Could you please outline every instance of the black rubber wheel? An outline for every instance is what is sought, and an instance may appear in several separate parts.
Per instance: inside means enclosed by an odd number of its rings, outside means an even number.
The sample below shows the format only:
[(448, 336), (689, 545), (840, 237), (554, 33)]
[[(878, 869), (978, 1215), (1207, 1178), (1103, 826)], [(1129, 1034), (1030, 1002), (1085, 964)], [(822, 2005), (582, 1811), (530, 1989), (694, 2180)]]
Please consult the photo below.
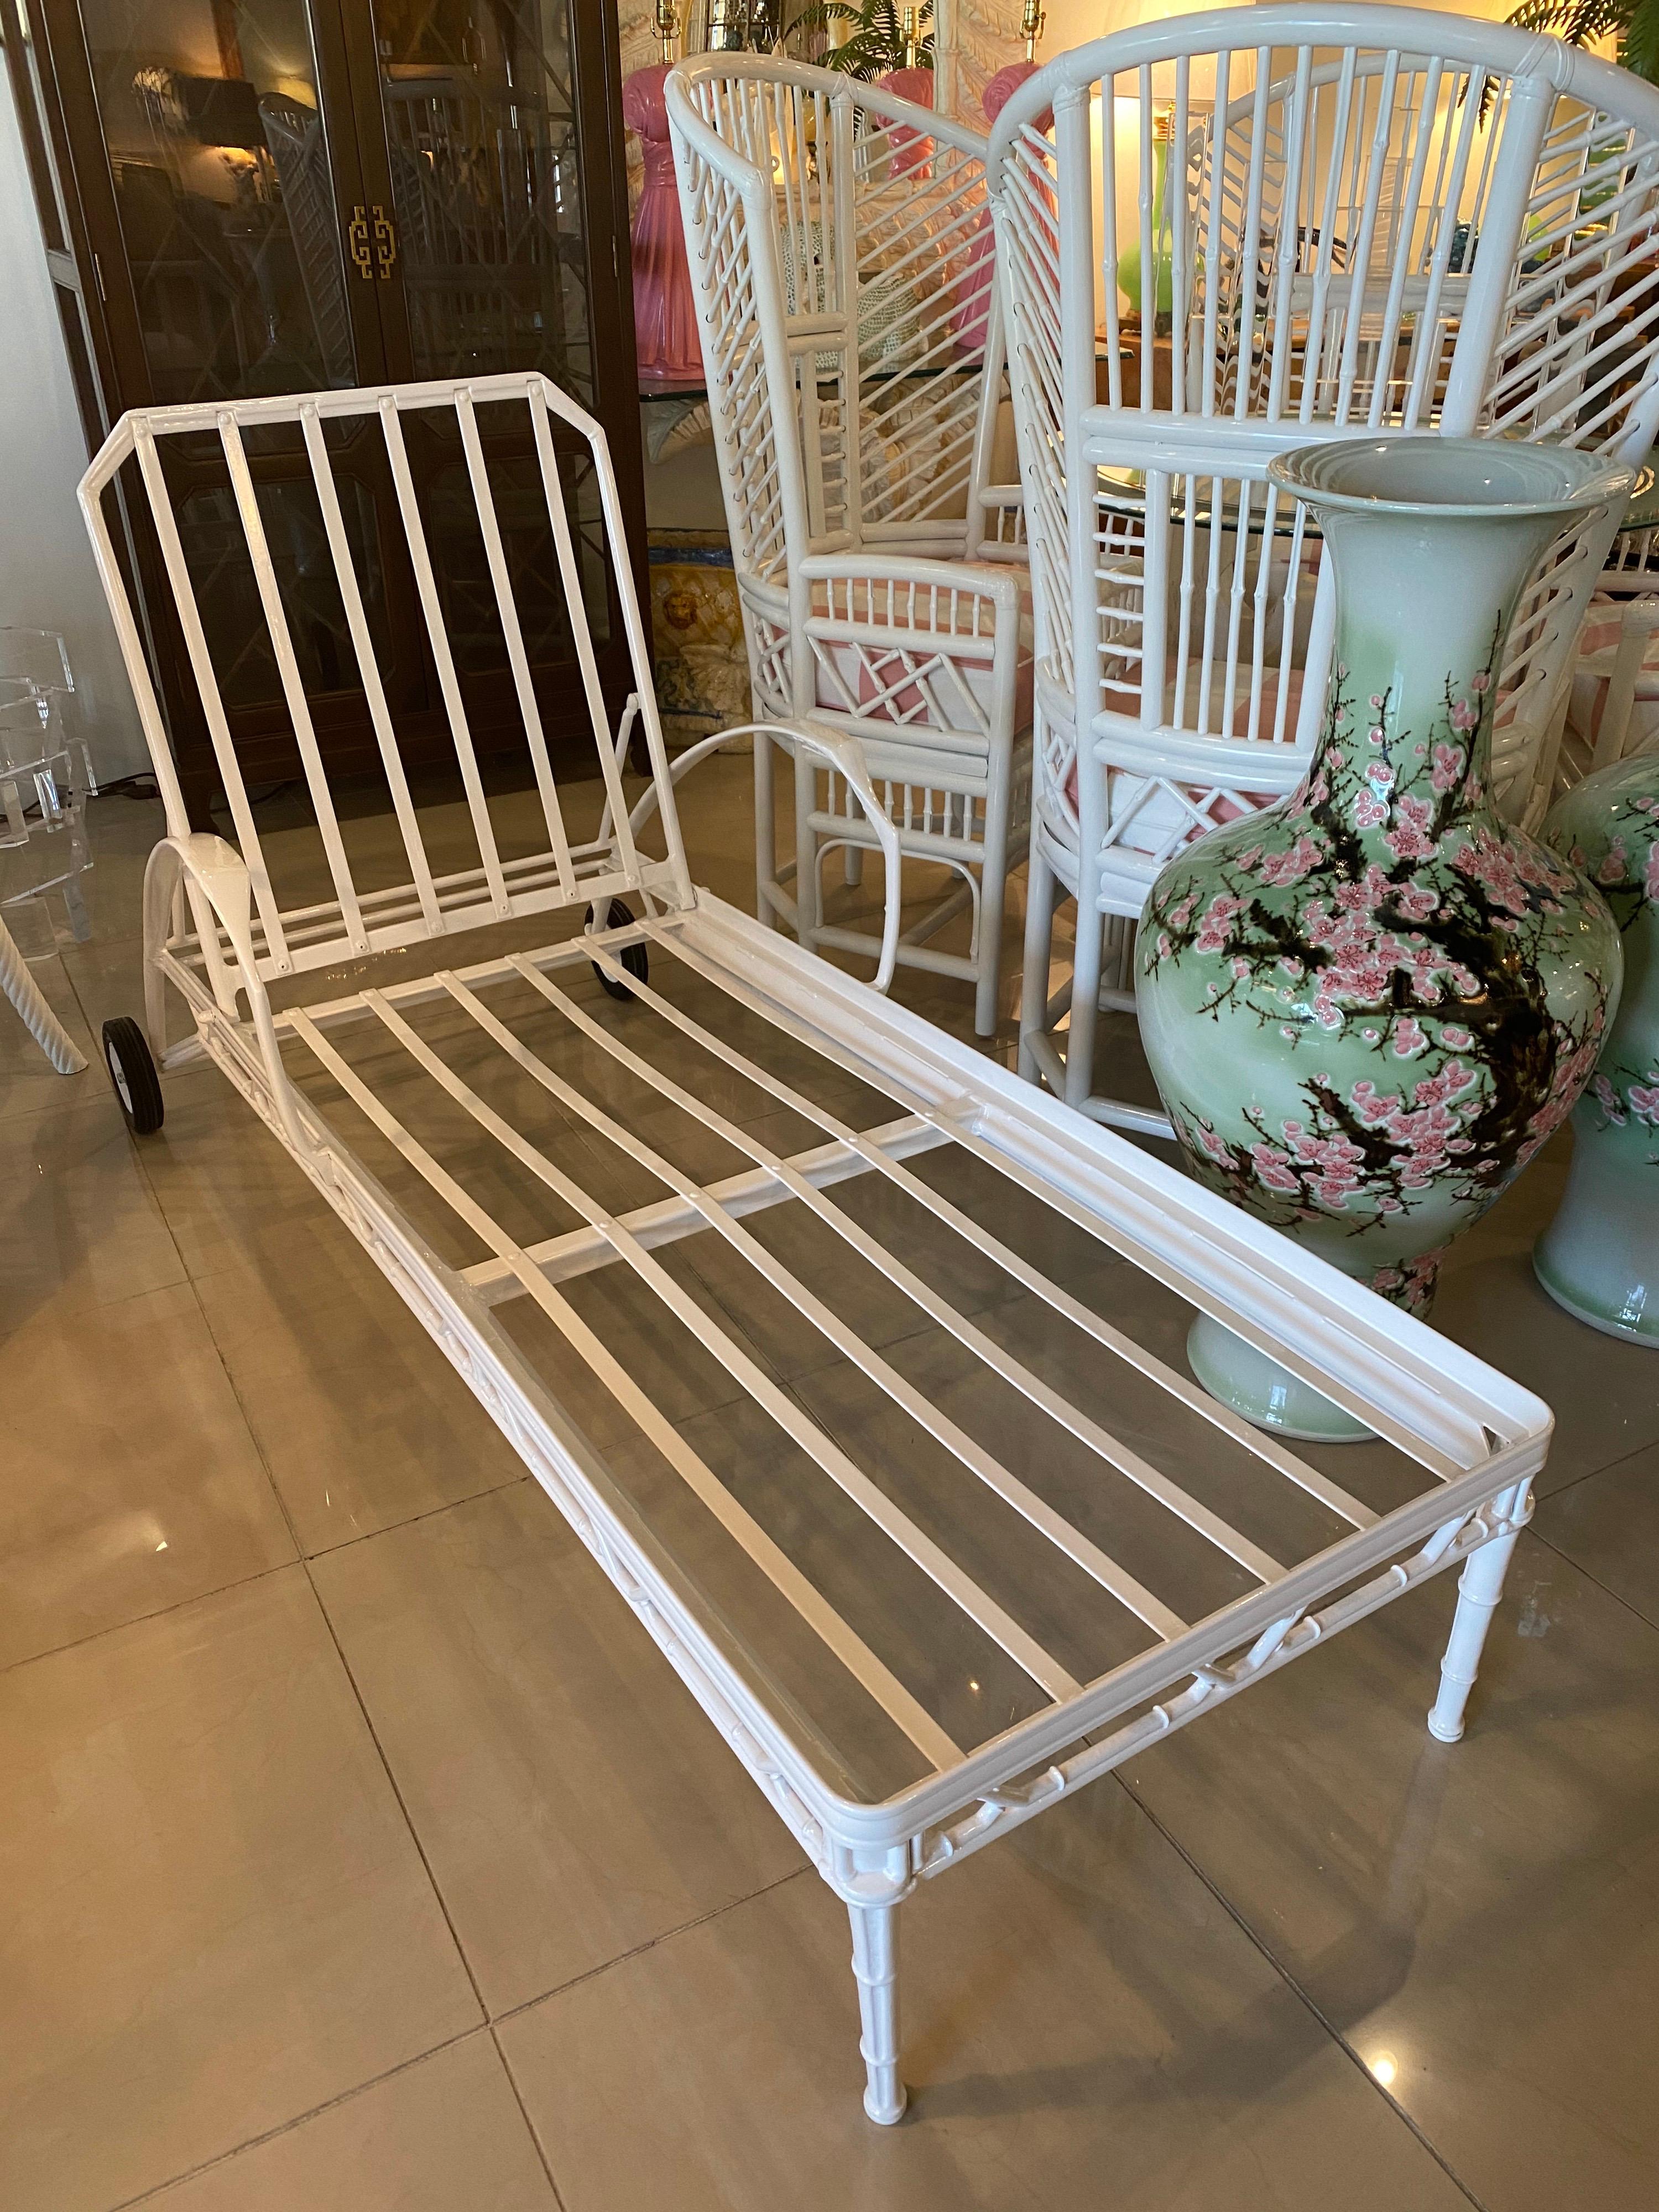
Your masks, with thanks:
[[(648, 960), (647, 948), (642, 942), (623, 948), (616, 956), (623, 968), (642, 985), (648, 981)], [(611, 899), (603, 924), (590, 912), (590, 927), (613, 929), (623, 927), (635, 920), (631, 908), (620, 898)], [(594, 962), (592, 971), (608, 994), (620, 1001), (631, 1001), (635, 994)]]
[(101, 1035), (104, 1058), (124, 1116), (135, 1135), (152, 1134), (163, 1126), (164, 1104), (158, 1072), (140, 1024), (130, 1017), (120, 1017), (104, 1022)]

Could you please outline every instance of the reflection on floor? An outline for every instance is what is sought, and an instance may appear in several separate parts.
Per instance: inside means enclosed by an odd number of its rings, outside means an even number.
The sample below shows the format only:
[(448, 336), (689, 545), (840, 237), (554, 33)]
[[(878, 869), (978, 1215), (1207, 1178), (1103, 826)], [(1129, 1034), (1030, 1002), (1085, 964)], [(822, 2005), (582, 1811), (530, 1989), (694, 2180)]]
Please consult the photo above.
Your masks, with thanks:
[[(1559, 1426), (1535, 1528), (1522, 1540), (1463, 1745), (1437, 1747), (1421, 1725), (1453, 1593), (1443, 1581), (1404, 1601), (927, 1889), (905, 1909), (905, 2124), (884, 2133), (863, 2121), (845, 1918), (617, 1598), (344, 1231), (211, 1069), (171, 1081), (167, 1130), (136, 1151), (97, 1069), (57, 1079), (9, 1022), (0, 1031), (0, 2193), (6, 2211), (530, 2212), (777, 2212), (777, 2207), (1269, 2212), (1650, 2209), (1659, 2151), (1659, 1361), (1577, 1327), (1534, 1287), (1527, 1255), (1559, 1190), (1561, 1156), (1547, 1158), (1455, 1255), (1437, 1322), (1551, 1400)], [(112, 797), (94, 806), (94, 940), (45, 968), (45, 988), (87, 1050), (104, 1016), (137, 1004), (138, 884), (155, 810)], [(717, 762), (686, 786), (686, 832), (699, 879), (746, 904), (751, 888), (746, 763)], [(899, 994), (965, 1033), (969, 988), (908, 975)], [(684, 1376), (673, 1413), (706, 1436), (723, 1427), (720, 1378)], [(808, 1399), (833, 1382), (783, 1346), (760, 1348)]]

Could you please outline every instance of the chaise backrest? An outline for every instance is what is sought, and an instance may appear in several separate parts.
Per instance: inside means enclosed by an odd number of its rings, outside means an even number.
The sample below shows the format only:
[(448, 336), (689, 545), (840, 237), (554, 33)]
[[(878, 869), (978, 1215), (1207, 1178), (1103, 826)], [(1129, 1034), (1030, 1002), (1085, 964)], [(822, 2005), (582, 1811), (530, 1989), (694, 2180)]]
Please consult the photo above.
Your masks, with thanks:
[[(1659, 92), (1553, 40), (1493, 24), (1392, 7), (1272, 3), (1121, 32), (1059, 58), (1013, 95), (994, 131), (988, 165), (1003, 270), (1039, 634), (1040, 687), (1060, 724), (1047, 773), (1070, 775), (1077, 720), (1111, 739), (1220, 740), (1212, 798), (1235, 801), (1285, 786), (1270, 757), (1239, 750), (1237, 731), (1307, 747), (1322, 696), (1329, 599), (1311, 586), (1319, 551), (1260, 480), (1268, 451), (1305, 437), (1374, 428), (1547, 436), (1639, 459), (1659, 422), (1656, 186), (1659, 185)], [(1572, 639), (1617, 518), (1601, 515), (1553, 551), (1522, 607), (1505, 670), (1498, 774), (1522, 776), (1559, 697)], [(1144, 272), (1141, 327), (1130, 328), (1118, 301), (1125, 255)], [(1124, 519), (1123, 476), (1146, 483), (1146, 520)], [(1164, 425), (1161, 465), (1148, 467), (1148, 416)]]
[[(691, 898), (612, 466), (600, 426), (547, 379), (533, 373), (130, 411), (116, 426), (81, 483), (81, 503), (166, 808), (168, 834), (182, 837), (191, 827), (139, 623), (114, 548), (116, 484), (150, 523), (240, 853), (251, 875), (260, 975), (270, 979), (511, 919), (647, 890), (673, 907)], [(256, 595), (313, 817), (330, 895), (283, 906), (227, 716), (230, 654), (210, 633), (198, 595), (201, 570), (187, 558), (167, 464), (175, 453), (222, 471), (230, 514), (215, 549), (216, 580), (233, 575)], [(534, 829), (509, 839), (485, 789), (428, 539), (428, 520), (404, 434), (411, 416), (453, 437), (462, 469), (447, 472), (465, 482), (476, 520), (494, 623), (499, 626), (537, 796)], [(308, 473), (326, 555), (317, 559), (349, 639), (396, 825), (369, 853), (338, 802), (291, 628), (305, 610), (286, 605), (255, 476), (274, 456)], [(464, 801), (463, 864), (455, 866), (453, 835), (441, 856), (413, 798), (394, 704), (342, 499), (338, 440), (353, 424), (366, 425), (386, 470), (404, 544), (379, 548), (383, 563), (395, 552), (408, 579), (436, 682)], [(584, 839), (573, 834), (550, 754), (526, 642), (523, 566), (514, 559), (497, 505), (504, 468), (487, 455), (479, 410), (488, 410), (489, 438), (516, 437), (510, 497), (546, 518), (576, 661), (609, 827)], [(631, 837), (621, 781), (621, 733), (609, 729), (586, 605), (606, 568), (626, 637), (638, 708), (668, 843), (665, 860), (642, 856)], [(568, 514), (571, 480), (578, 469), (598, 487), (599, 515), (577, 533)], [(359, 447), (348, 473), (376, 465)]]
[(668, 80), (667, 101), (735, 566), (746, 604), (779, 611), (791, 572), (806, 555), (856, 550), (964, 558), (1024, 556), (1007, 513), (1018, 501), (1012, 485), (999, 502), (988, 482), (1000, 381), (1000, 327), (981, 137), (877, 88), (835, 73), (767, 57), (714, 52), (680, 64)]

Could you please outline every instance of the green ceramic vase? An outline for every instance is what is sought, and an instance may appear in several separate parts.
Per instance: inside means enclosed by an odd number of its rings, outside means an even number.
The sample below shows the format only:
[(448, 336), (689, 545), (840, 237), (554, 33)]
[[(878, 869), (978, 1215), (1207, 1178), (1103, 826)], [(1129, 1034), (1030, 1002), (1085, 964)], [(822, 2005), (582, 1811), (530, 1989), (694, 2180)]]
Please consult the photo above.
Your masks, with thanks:
[[(1147, 1056), (1192, 1173), (1396, 1304), (1425, 1311), (1445, 1245), (1483, 1213), (1567, 1115), (1594, 1070), (1620, 983), (1620, 933), (1604, 902), (1557, 857), (1501, 818), (1488, 793), (1491, 737), (1504, 643), (1520, 591), (1541, 554), (1577, 514), (1625, 493), (1630, 472), (1565, 449), (1498, 441), (1390, 437), (1310, 445), (1273, 461), (1269, 475), (1316, 516), (1335, 570), (1336, 641), (1322, 732), (1304, 781), (1287, 799), (1190, 843), (1157, 878), (1139, 933), (1137, 1001)], [(1265, 1428), (1331, 1440), (1366, 1434), (1356, 1422), (1218, 1324), (1200, 1316), (1188, 1342), (1194, 1370), (1212, 1393)]]
[(1574, 1154), (1564, 1201), (1534, 1250), (1534, 1269), (1543, 1287), (1567, 1310), (1599, 1330), (1659, 1348), (1659, 758), (1650, 754), (1617, 763), (1588, 778), (1555, 808), (1544, 826), (1543, 837), (1600, 888), (1620, 926), (1624, 945), (1624, 988), (1591, 1085), (1573, 1112)]

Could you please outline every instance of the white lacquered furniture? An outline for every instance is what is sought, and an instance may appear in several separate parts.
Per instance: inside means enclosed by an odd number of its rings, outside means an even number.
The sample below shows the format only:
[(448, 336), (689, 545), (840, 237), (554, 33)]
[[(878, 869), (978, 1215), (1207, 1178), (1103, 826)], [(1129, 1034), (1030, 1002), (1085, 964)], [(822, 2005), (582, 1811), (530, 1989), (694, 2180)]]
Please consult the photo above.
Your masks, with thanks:
[[(900, 2118), (896, 1909), (917, 1887), (1436, 1573), (1462, 1564), (1461, 1595), (1430, 1728), (1452, 1741), (1551, 1427), (1547, 1407), (1478, 1360), (1178, 1175), (694, 884), (686, 864), (604, 434), (544, 379), (522, 376), (161, 410), (124, 417), (83, 482), (82, 501), (167, 809), (144, 888), (144, 1020), (118, 1017), (105, 1041), (136, 1127), (160, 1125), (161, 1071), (210, 1058), (364, 1246), (589, 1550), (849, 1911), (867, 2113)], [(520, 693), (534, 807), (510, 822), (482, 789), (403, 439), (410, 415), (432, 415), (476, 456), (480, 410), (527, 410), (592, 710), (592, 762), (609, 802), (597, 836), (576, 826), (592, 787), (554, 777), (530, 685)], [(315, 834), (264, 838), (224, 725), (218, 668), (191, 587), (161, 454), (181, 437), (218, 440), (301, 750)], [(392, 817), (368, 825), (336, 808), (246, 465), (245, 439), (298, 426), (382, 752)], [(447, 811), (414, 808), (340, 512), (330, 425), (376, 421), (400, 501), (465, 796)], [(128, 462), (154, 520), (213, 736), (237, 842), (191, 833), (111, 532), (111, 486)], [(1170, 1348), (1199, 1308), (1372, 1425), (1382, 1445), (1334, 1477), (1204, 1396)], [(599, 686), (556, 453), (575, 439), (591, 451), (652, 775), (630, 816)], [(752, 1351), (752, 1329), (799, 1331), (833, 1352), (839, 1414), (781, 1386)], [(676, 1425), (659, 1378), (714, 1362), (740, 1395), (696, 1443)], [(895, 840), (852, 738), (807, 722), (756, 734), (819, 749), (866, 802), (892, 860)], [(506, 561), (490, 560), (506, 640), (519, 666), (523, 626)], [(501, 544), (489, 474), (469, 472), (485, 546)], [(191, 1033), (167, 1044), (171, 994), (183, 998)], [(1017, 1334), (985, 1322), (1018, 1291)]]
[[(1331, 603), (1311, 526), (1265, 478), (1273, 453), (1318, 438), (1381, 429), (1548, 436), (1638, 459), (1659, 421), (1659, 271), (1652, 264), (1659, 159), (1659, 92), (1558, 42), (1496, 25), (1405, 9), (1267, 4), (1140, 26), (1059, 58), (1024, 84), (999, 116), (988, 155), (1030, 545), (1037, 647), (1036, 752), (1020, 1066), (1096, 1117), (1150, 1128), (1160, 1117), (1094, 1091), (1094, 1036), (1101, 1007), (1128, 1007), (1128, 933), (1158, 870), (1186, 840), (1292, 788), (1317, 729), (1329, 663)], [(1564, 713), (1575, 635), (1618, 518), (1606, 513), (1551, 550), (1522, 605), (1502, 679), (1493, 779), (1508, 811), (1522, 813)], [(1125, 338), (1116, 280), (1121, 254), (1163, 269), (1169, 358)], [(1079, 910), (1073, 977), (1050, 999), (1053, 913), (1070, 896)]]
[[(1002, 353), (981, 137), (867, 84), (770, 57), (712, 52), (679, 64), (666, 90), (720, 473), (757, 710), (775, 718), (808, 715), (858, 736), (907, 858), (944, 866), (956, 889), (901, 938), (901, 963), (974, 981), (979, 1033), (995, 1029), (1006, 868), (1025, 830), (1031, 660), (1018, 487), (994, 480)], [(793, 889), (776, 867), (769, 752), (757, 761), (757, 868), (762, 914), (794, 927), (802, 944), (871, 951), (869, 935), (825, 920), (822, 869), (839, 852), (852, 881), (872, 834), (837, 779), (807, 757), (795, 761)], [(966, 904), (973, 919), (969, 953), (946, 952), (930, 940)]]

